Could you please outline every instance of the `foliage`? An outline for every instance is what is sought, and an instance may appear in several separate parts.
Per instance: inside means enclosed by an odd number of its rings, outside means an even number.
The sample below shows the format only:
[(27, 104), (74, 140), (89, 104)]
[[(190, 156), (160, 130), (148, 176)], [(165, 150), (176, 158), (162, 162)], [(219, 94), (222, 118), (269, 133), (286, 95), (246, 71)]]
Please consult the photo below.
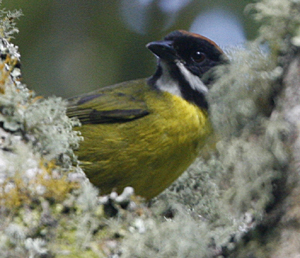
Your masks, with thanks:
[(73, 151), (83, 139), (71, 128), (79, 123), (65, 116), (65, 101), (55, 97), (45, 99), (37, 96), (20, 81), (20, 55), (17, 48), (8, 40), (16, 30), (14, 22), (20, 16), (20, 12), (2, 12), (0, 27), (1, 34), (0, 51), (0, 183), (0, 247), (1, 257), (47, 257), (208, 257), (227, 254), (242, 237), (259, 223), (267, 210), (276, 200), (276, 184), (284, 179), (289, 160), (284, 140), (290, 132), (289, 125), (278, 116), (270, 116), (276, 104), (275, 98), (281, 87), (279, 79), (282, 73), (280, 56), (288, 51), (291, 39), (294, 44), (298, 44), (300, 5), (298, 1), (280, 0), (263, 0), (247, 8), (255, 11), (255, 19), (263, 22), (258, 38), (241, 49), (235, 49), (227, 53), (230, 62), (214, 71), (218, 79), (212, 87), (208, 96), (210, 107), (210, 116), (216, 131), (216, 150), (208, 160), (199, 159), (167, 190), (151, 202), (150, 207), (134, 196), (120, 200), (113, 195), (99, 199), (99, 193), (87, 180), (77, 164)]

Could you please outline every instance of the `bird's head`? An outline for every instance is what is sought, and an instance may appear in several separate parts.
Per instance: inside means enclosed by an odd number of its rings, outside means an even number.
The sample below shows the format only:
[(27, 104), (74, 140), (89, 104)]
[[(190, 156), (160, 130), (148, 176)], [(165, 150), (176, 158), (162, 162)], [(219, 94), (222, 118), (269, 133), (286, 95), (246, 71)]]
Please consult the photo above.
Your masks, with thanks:
[(158, 64), (156, 72), (149, 80), (149, 84), (158, 89), (164, 91), (166, 91), (179, 96), (199, 106), (199, 107), (207, 109), (208, 105), (205, 96), (208, 90), (207, 85), (210, 81), (206, 79), (204, 82), (203, 75), (213, 67), (222, 63), (224, 63), (224, 52), (219, 48), (215, 42), (203, 36), (185, 31), (181, 30), (177, 30), (167, 35), (164, 40), (151, 42), (147, 44), (147, 48), (153, 52), (158, 58)]

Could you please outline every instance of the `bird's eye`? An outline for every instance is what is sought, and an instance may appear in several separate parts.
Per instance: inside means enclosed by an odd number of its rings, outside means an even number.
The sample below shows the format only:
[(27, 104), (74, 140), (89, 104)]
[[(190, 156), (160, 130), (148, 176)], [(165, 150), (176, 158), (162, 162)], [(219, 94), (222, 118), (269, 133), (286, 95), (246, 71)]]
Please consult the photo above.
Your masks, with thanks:
[(197, 51), (193, 53), (192, 56), (193, 61), (198, 62), (196, 63), (200, 63), (203, 62), (206, 58), (205, 54), (200, 51)]

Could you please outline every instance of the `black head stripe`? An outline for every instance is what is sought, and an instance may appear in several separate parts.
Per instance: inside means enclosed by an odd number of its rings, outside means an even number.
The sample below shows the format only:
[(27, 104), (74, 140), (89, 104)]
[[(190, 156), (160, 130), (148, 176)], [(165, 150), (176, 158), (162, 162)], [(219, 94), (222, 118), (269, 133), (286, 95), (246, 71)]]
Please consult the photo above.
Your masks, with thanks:
[[(218, 47), (216, 43), (205, 37), (200, 35), (184, 31), (174, 31), (166, 36), (163, 41), (158, 41), (161, 43), (153, 42), (162, 47), (162, 43), (167, 44), (165, 48), (160, 47), (160, 51), (158, 54), (154, 52), (159, 59), (159, 60), (156, 72), (149, 80), (149, 84), (160, 90), (167, 91), (173, 94), (181, 96), (186, 100), (197, 105), (201, 108), (208, 109), (208, 104), (205, 98), (205, 95), (207, 91), (207, 85), (213, 82), (214, 78), (213, 73), (208, 76), (204, 75), (214, 67), (224, 62), (223, 51)], [(163, 55), (165, 50), (169, 55)]]
[(195, 49), (199, 49), (202, 52), (206, 54), (209, 59), (216, 61), (221, 61), (221, 58), (224, 53), (216, 43), (205, 37), (197, 34), (181, 30), (179, 30), (171, 33), (167, 35), (164, 39), (166, 40), (170, 40), (174, 42), (174, 46), (177, 50), (179, 55), (183, 57), (190, 54), (189, 50), (191, 51)]

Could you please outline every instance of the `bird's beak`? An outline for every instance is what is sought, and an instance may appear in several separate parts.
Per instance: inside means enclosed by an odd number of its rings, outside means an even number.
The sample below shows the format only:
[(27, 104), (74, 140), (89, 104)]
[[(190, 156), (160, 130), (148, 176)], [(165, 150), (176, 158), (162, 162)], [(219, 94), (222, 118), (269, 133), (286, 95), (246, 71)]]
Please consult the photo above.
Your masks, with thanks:
[(146, 47), (158, 57), (163, 60), (168, 61), (174, 61), (176, 58), (176, 52), (174, 48), (173, 47), (173, 41), (168, 41), (162, 40), (164, 41), (157, 41), (151, 42), (146, 45)]

